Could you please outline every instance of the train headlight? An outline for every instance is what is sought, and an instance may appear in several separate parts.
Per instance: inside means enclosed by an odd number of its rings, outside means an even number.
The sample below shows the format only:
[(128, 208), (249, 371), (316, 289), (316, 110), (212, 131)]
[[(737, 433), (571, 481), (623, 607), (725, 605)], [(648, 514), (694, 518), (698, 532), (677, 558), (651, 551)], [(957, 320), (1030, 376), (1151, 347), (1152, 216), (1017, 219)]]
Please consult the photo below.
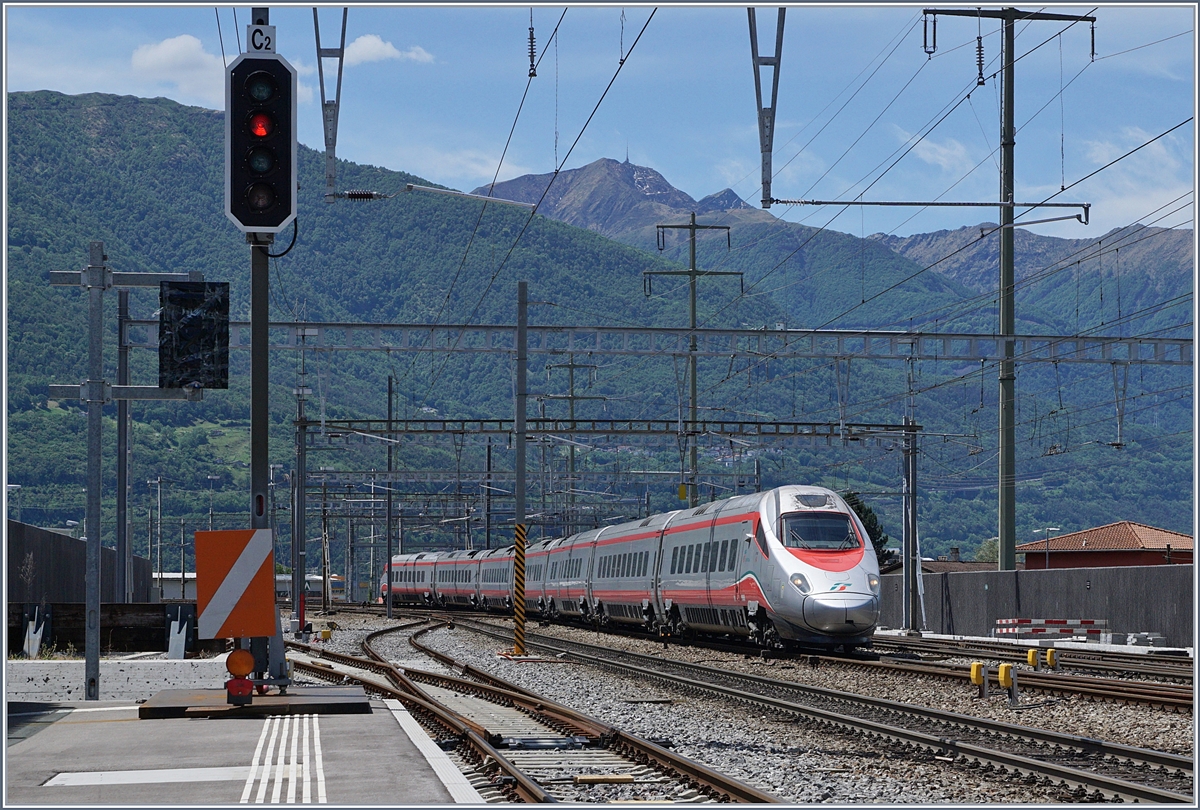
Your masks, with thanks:
[(868, 574), (868, 584), (872, 593), (878, 596), (881, 590), (880, 579), (878, 575), (874, 574)]
[(790, 578), (791, 583), (803, 594), (808, 594), (811, 590), (811, 586), (806, 577), (801, 573), (793, 573)]

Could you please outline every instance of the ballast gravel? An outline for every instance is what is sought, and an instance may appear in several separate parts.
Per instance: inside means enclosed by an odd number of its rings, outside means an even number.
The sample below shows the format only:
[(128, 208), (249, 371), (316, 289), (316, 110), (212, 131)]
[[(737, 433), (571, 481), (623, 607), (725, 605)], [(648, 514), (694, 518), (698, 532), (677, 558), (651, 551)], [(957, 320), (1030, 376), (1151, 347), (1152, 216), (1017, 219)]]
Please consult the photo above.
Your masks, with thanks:
[[(958, 804), (963, 803), (1060, 803), (1080, 800), (1063, 787), (1027, 784), (1011, 775), (996, 773), (817, 726), (796, 718), (768, 715), (750, 708), (631, 679), (558, 659), (516, 662), (500, 657), (502, 643), (461, 628), (436, 630), (424, 636), (424, 644), (631, 733), (667, 746), (681, 754), (755, 786), (790, 803)], [(1140, 707), (1064, 698), (1052, 705), (1014, 712), (1004, 698), (980, 701), (971, 687), (935, 679), (921, 679), (826, 664), (815, 668), (799, 662), (744, 656), (676, 645), (664, 651), (661, 644), (572, 627), (531, 623), (531, 632), (712, 665), (815, 686), (917, 704), (1024, 725), (1039, 726), (1122, 743), (1192, 755), (1194, 731), (1192, 717)], [(326, 645), (335, 650), (359, 655), (362, 636), (390, 622), (371, 615), (338, 614), (335, 618), (340, 628)], [(376, 640), (375, 647), (387, 657), (410, 662), (415, 656), (404, 632)], [(621, 799), (638, 800), (636, 788), (630, 787)], [(441, 669), (431, 659), (425, 669)]]

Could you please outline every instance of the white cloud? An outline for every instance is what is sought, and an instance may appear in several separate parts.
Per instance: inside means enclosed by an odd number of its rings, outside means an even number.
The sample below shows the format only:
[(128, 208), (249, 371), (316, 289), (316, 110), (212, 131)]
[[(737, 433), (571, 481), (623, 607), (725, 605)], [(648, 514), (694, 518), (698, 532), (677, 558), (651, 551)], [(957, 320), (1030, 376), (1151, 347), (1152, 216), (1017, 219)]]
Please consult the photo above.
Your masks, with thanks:
[(369, 34), (358, 37), (346, 47), (344, 55), (345, 65), (349, 67), (363, 63), (396, 59), (427, 63), (433, 62), (433, 56), (419, 46), (413, 46), (405, 51), (400, 51), (391, 43), (374, 34)]
[[(1087, 201), (1092, 205), (1087, 233), (1098, 234), (1136, 222), (1148, 224), (1187, 202), (1187, 195), (1192, 187), (1192, 142), (1188, 135), (1178, 135), (1182, 130), (1149, 144), (1137, 152), (1112, 163), (1134, 148), (1151, 140), (1156, 135), (1139, 127), (1124, 127), (1106, 139), (1085, 141), (1080, 149), (1083, 166), (1074, 171), (1080, 176), (1113, 163), (1068, 191), (1069, 199)], [(1190, 210), (1185, 209), (1155, 223), (1160, 227), (1176, 226), (1190, 221)], [(1053, 235), (1080, 238), (1080, 226), (1068, 223), (1046, 231)], [(1030, 197), (1044, 197), (1058, 191), (1058, 182), (1048, 186), (1030, 188)], [(1072, 181), (1069, 154), (1068, 183)], [(1183, 200), (1170, 202), (1182, 196)]]
[[(357, 144), (357, 148), (368, 146), (358, 160), (413, 173), (438, 183), (462, 190), (468, 191), (491, 182), (499, 159), (499, 151), (489, 152), (473, 148), (453, 149), (443, 149), (426, 145), (413, 145), (396, 149), (376, 150), (373, 145)], [(532, 173), (534, 169), (513, 161), (510, 155), (504, 164), (498, 182)]]
[(216, 108), (224, 107), (224, 66), (219, 56), (205, 52), (200, 40), (188, 33), (153, 44), (142, 45), (135, 49), (131, 58), (131, 65), (136, 75), (149, 83), (173, 85), (181, 96), (198, 100)]
[(298, 76), (309, 76), (318, 74), (315, 64), (310, 64), (301, 59), (288, 57), (288, 61), (296, 70)]
[(940, 144), (925, 138), (914, 147), (913, 152), (918, 158), (930, 164), (935, 165), (947, 172), (963, 174), (973, 168), (975, 161), (971, 160), (966, 149), (960, 142), (953, 138), (949, 138)]

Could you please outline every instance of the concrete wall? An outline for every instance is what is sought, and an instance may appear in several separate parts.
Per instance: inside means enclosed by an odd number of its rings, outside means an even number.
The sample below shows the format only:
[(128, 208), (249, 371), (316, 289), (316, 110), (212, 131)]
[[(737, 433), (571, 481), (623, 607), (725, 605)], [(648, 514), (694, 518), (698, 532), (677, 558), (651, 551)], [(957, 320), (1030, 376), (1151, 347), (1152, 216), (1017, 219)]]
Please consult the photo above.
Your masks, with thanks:
[[(1171, 646), (1192, 646), (1194, 621), (1193, 565), (1158, 565), (1150, 566), (922, 574), (926, 627), (932, 633), (987, 636), (1000, 618), (1081, 619), (1107, 619), (1112, 632), (1156, 632), (1162, 634)], [(882, 576), (882, 610), (879, 624), (894, 628), (902, 626), (902, 575)]]
[[(8, 519), (6, 542), (7, 590), (9, 602), (81, 603), (85, 601), (86, 579), (86, 542)], [(101, 602), (116, 602), (115, 581), (116, 554), (114, 549), (101, 548)], [(149, 560), (133, 556), (133, 602), (146, 602), (150, 600), (151, 564)], [(26, 555), (32, 555), (32, 576), (27, 584), (24, 574)]]

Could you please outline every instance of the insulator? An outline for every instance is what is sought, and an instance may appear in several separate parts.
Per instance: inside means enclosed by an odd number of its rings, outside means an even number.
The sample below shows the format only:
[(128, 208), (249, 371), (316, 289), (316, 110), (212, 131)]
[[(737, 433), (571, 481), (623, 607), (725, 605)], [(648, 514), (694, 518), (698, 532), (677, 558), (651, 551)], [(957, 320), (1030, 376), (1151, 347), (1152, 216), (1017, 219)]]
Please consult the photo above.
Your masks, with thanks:
[(536, 47), (534, 29), (531, 25), (529, 29), (529, 55), (530, 61), (529, 78), (536, 77), (536, 70), (535, 66), (536, 60)]
[(982, 87), (985, 83), (985, 80), (983, 71), (984, 65), (984, 47), (982, 39), (982, 36), (977, 36), (977, 62), (978, 70), (977, 85)]
[(387, 195), (379, 192), (364, 190), (347, 190), (339, 194), (340, 197), (350, 200), (365, 200), (386, 199), (393, 195)]

